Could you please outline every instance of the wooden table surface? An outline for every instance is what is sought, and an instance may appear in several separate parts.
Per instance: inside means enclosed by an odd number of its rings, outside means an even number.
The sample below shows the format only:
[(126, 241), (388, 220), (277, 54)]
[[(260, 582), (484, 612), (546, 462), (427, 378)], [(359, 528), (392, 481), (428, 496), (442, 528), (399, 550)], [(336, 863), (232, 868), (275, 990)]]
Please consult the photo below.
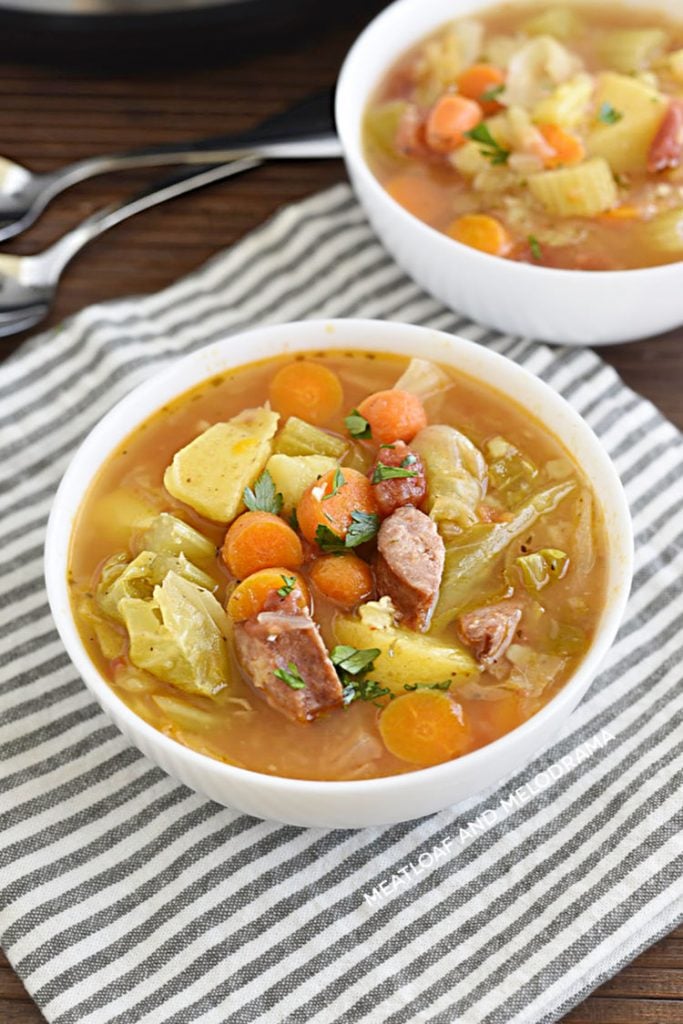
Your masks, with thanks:
[[(158, 68), (144, 72), (80, 71), (7, 63), (0, 65), (0, 152), (41, 172), (76, 159), (144, 144), (240, 130), (311, 92), (333, 83), (340, 62), (360, 23), (351, 16), (344, 24), (271, 51), (200, 70)], [(150, 211), (112, 230), (77, 257), (67, 270), (49, 325), (91, 303), (129, 294), (155, 292), (199, 265), (214, 253), (235, 241), (281, 206), (345, 178), (341, 161), (268, 165), (247, 175)], [(681, 927), (642, 955), (566, 1017), (565, 1024), (683, 1024), (683, 931)], [(602, 354), (625, 379), (683, 428), (683, 330), (659, 338), (604, 350)], [(28, 233), (4, 246), (7, 252), (37, 253), (93, 210), (128, 193), (149, 179), (149, 174), (130, 173), (86, 182), (60, 198)], [(0, 1024), (37, 1024), (43, 1019), (4, 957), (0, 954)], [(21, 339), (0, 339), (0, 359), (7, 355)]]

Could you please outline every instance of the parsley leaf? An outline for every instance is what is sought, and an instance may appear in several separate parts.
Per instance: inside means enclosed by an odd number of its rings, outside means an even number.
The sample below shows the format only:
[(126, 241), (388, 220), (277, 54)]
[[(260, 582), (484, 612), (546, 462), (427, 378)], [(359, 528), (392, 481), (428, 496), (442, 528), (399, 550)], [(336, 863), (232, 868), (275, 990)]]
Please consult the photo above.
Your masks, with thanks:
[(533, 258), (537, 261), (542, 261), (543, 257), (543, 252), (540, 244), (537, 238), (533, 235), (528, 235), (528, 241)]
[(343, 687), (342, 699), (345, 707), (357, 700), (376, 702), (379, 698), (390, 696), (393, 700), (394, 694), (388, 687), (382, 687), (377, 681), (360, 679), (351, 681)]
[(380, 648), (360, 649), (347, 645), (336, 645), (329, 654), (334, 666), (351, 675), (363, 674), (370, 670), (376, 657), (381, 653)]
[(510, 156), (510, 151), (501, 146), (494, 138), (485, 122), (481, 123), (469, 131), (463, 133), (465, 137), (478, 143), (481, 152), (483, 156), (490, 160), (493, 165), (499, 165), (506, 164)]
[(315, 538), (317, 544), (325, 553), (340, 554), (345, 550), (345, 540), (324, 524), (319, 524), (316, 529)]
[(354, 408), (345, 418), (344, 422), (351, 436), (358, 439), (367, 439), (372, 437), (371, 428), (369, 422)]
[(297, 532), (299, 531), (299, 526), (296, 508), (293, 508), (289, 517), (291, 526), (294, 531)]
[(297, 585), (296, 577), (292, 576), (282, 575), (280, 577), (283, 581), (283, 585), (277, 589), (276, 593), (283, 599), (289, 595)]
[(292, 690), (300, 690), (306, 688), (306, 683), (302, 678), (295, 663), (290, 661), (286, 669), (281, 668), (274, 670), (274, 675), (289, 686)]
[(612, 125), (617, 123), (623, 119), (624, 114), (617, 110), (608, 102), (603, 102), (599, 109), (597, 117), (600, 122), (607, 125)]
[(347, 531), (345, 542), (345, 547), (352, 548), (360, 545), (374, 538), (379, 529), (380, 523), (379, 515), (375, 513), (367, 513), (360, 511), (355, 511), (350, 514), (352, 522)]
[(396, 445), (393, 443), (383, 443), (379, 445), (380, 450), (381, 449), (395, 449)]
[(482, 92), (479, 99), (484, 102), (497, 100), (500, 95), (505, 91), (505, 83), (501, 83), (489, 87)]
[(340, 468), (337, 468), (334, 473), (332, 483), (332, 489), (329, 494), (325, 495), (322, 499), (323, 502), (335, 496), (338, 492), (346, 483), (346, 481)]
[(404, 684), (403, 689), (408, 692), (413, 692), (419, 689), (428, 689), (442, 691), (449, 691), (452, 682), (451, 678), (444, 681), (431, 684), (409, 683)]
[(250, 511), (262, 511), (277, 514), (281, 511), (283, 504), (283, 495), (276, 492), (275, 485), (269, 472), (265, 469), (254, 483), (254, 488), (245, 487), (243, 497), (244, 503)]
[[(395, 466), (386, 465), (380, 461), (376, 465), (372, 478), (372, 483), (376, 484), (386, 480), (398, 478), (412, 478), (417, 476), (417, 471)], [(415, 456), (412, 460), (415, 461)]]

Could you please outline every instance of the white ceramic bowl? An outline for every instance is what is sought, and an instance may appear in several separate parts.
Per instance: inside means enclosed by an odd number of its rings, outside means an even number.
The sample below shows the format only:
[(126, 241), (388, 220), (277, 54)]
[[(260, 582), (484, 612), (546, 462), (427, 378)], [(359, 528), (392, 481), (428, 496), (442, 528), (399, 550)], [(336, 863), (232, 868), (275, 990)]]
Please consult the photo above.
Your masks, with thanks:
[[(629, 511), (616, 471), (594, 434), (574, 410), (546, 384), (502, 356), (466, 340), (421, 327), (377, 321), (345, 320), (328, 322), (316, 321), (265, 327), (203, 348), (159, 373), (119, 402), (90, 433), (68, 467), (54, 501), (47, 532), (45, 562), (48, 596), (56, 625), (71, 659), (96, 699), (130, 741), (172, 776), (214, 800), (256, 816), (304, 826), (357, 827), (390, 823), (422, 816), (475, 795), (526, 763), (552, 740), (586, 690), (615, 636), (628, 596), (632, 567), (632, 538)], [(256, 359), (323, 348), (373, 350), (420, 356), (451, 365), (488, 383), (521, 403), (566, 444), (592, 480), (604, 513), (610, 546), (608, 557), (608, 600), (588, 654), (559, 694), (532, 719), (496, 742), (452, 762), (400, 776), (376, 780), (339, 782), (300, 781), (269, 776), (227, 765), (193, 751), (161, 734), (128, 709), (100, 675), (82, 644), (72, 615), (67, 586), (67, 559), (74, 518), (95, 474), (113, 450), (141, 423), (164, 404), (208, 377)]]
[[(362, 150), (361, 125), (366, 104), (386, 70), (409, 47), (446, 22), (491, 6), (481, 0), (397, 0), (370, 23), (351, 49), (342, 68), (336, 94), (336, 120), (350, 179), (373, 227), (393, 257), (419, 284), (454, 310), (502, 331), (570, 345), (604, 345), (647, 337), (683, 324), (683, 263), (618, 272), (591, 272), (550, 269), (493, 257), (456, 242), (415, 218), (389, 196), (367, 165)], [(656, 6), (679, 18), (681, 14), (680, 0), (662, 0)], [(646, 8), (648, 0), (623, 0), (627, 6)]]

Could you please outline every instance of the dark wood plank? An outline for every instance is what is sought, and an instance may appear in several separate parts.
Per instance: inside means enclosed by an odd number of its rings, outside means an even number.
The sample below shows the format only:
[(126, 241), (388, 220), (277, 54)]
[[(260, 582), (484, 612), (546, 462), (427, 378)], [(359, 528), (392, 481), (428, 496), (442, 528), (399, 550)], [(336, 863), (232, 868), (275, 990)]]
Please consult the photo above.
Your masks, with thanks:
[[(126, 73), (99, 73), (0, 63), (0, 136), (2, 153), (41, 172), (95, 153), (136, 146), (148, 141), (186, 138), (243, 129), (312, 91), (332, 84), (340, 63), (362, 20), (353, 15), (339, 28), (309, 38), (297, 36), (285, 49), (208, 68)], [(262, 222), (279, 207), (346, 178), (340, 161), (272, 165), (144, 214), (101, 237), (67, 269), (49, 325), (91, 303), (130, 294), (155, 292), (182, 276)], [(566, 1017), (563, 1024), (683, 1024), (683, 928), (679, 928), (638, 958)], [(654, 402), (671, 419), (683, 428), (683, 329), (663, 337), (602, 350), (603, 357), (621, 373), (625, 381)], [(152, 175), (133, 173), (86, 182), (62, 197), (26, 235), (0, 248), (26, 254), (39, 251), (92, 211), (141, 187)], [(4, 957), (0, 953), (0, 1023), (5, 1024), (41, 1024), (43, 1019)], [(17, 345), (20, 340), (0, 340), (0, 359)], [(382, 5), (380, 0), (372, 0), (365, 14)]]

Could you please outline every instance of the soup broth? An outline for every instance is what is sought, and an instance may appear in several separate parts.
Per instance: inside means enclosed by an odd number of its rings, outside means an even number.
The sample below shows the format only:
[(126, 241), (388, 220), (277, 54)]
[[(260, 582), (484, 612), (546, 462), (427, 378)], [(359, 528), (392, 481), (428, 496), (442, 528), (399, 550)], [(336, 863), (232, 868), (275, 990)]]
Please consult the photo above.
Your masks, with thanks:
[[(217, 376), (169, 403), (133, 432), (101, 468), (79, 512), (72, 536), (69, 579), (75, 617), (90, 657), (118, 696), (137, 714), (171, 738), (203, 754), (250, 770), (295, 778), (335, 780), (372, 778), (402, 773), (462, 754), (495, 740), (537, 712), (568, 679), (589, 646), (605, 600), (605, 535), (591, 486), (565, 446), (506, 396), (452, 369), (383, 354), (323, 350), (298, 358), (269, 359)], [(208, 678), (170, 682), (164, 657), (150, 667), (128, 636), (133, 613), (156, 613), (152, 624), (157, 644), (159, 578), (131, 580), (121, 605), (112, 605), (113, 581), (146, 548), (171, 551), (154, 543), (159, 513), (169, 513), (209, 540), (207, 552), (194, 539), (180, 555), (199, 567), (188, 575), (198, 592), (209, 593), (230, 613), (221, 624), (227, 657), (217, 686), (195, 689)], [(231, 523), (215, 521), (172, 493), (180, 486), (169, 470), (193, 442), (251, 409), (271, 417), (269, 402), (282, 413)], [(311, 634), (318, 626), (326, 652), (335, 652), (344, 697), (310, 712), (309, 720), (294, 720), (288, 704), (305, 696), (309, 663), (286, 654), (265, 691), (253, 677), (257, 658), (277, 631), (273, 622)], [(295, 505), (278, 504), (277, 452), (290, 432), (296, 388), (273, 389), (292, 369), (299, 381), (310, 376), (313, 390), (303, 395), (323, 442), (338, 452), (330, 457), (335, 469), (316, 476)], [(414, 564), (402, 590), (391, 587), (415, 552), (382, 567), (377, 547), (390, 522), (400, 523), (413, 517), (434, 550), (445, 547), (445, 565), (429, 610), (422, 590), (409, 588), (424, 567)], [(267, 602), (237, 579), (254, 580), (264, 569), (232, 571), (240, 559), (253, 560), (265, 522), (277, 567), (288, 550), (302, 551), (276, 577)], [(339, 663), (339, 650), (379, 651), (384, 641), (353, 642), (360, 629), (359, 606), (379, 618), (367, 635), (381, 638), (387, 616), (400, 639), (356, 675)], [(376, 511), (356, 513), (368, 535), (350, 549), (335, 516), (344, 493), (365, 494)], [(401, 395), (401, 415), (420, 406), (420, 430), (392, 422), (385, 442), (375, 395), (391, 395)], [(406, 712), (424, 724), (430, 752), (407, 736)], [(310, 539), (310, 506), (316, 499), (329, 527)], [(456, 441), (445, 464), (429, 445), (446, 437)], [(438, 473), (461, 480), (454, 490), (433, 491)], [(427, 494), (407, 493), (418, 478), (424, 467)], [(331, 401), (317, 405), (320, 369)], [(433, 645), (426, 658), (411, 651), (412, 640)], [(237, 543), (251, 523), (257, 531), (248, 546)], [(263, 615), (271, 624), (261, 637), (255, 626)], [(255, 499), (272, 510), (244, 510)], [(192, 488), (198, 481), (189, 474), (180, 483)]]

